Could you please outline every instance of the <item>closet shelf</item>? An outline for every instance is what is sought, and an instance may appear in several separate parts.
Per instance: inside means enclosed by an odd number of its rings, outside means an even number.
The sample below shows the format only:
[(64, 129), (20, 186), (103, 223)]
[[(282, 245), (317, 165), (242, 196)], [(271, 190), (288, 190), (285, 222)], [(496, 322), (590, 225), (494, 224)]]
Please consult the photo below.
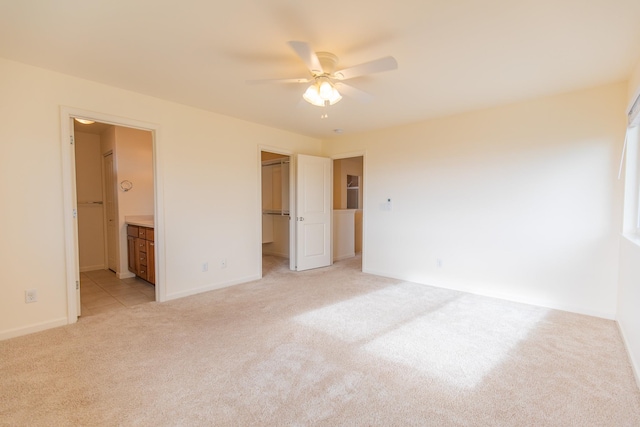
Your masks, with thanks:
[(270, 215), (287, 216), (289, 215), (289, 211), (273, 210), (264, 210), (262, 211), (263, 215)]

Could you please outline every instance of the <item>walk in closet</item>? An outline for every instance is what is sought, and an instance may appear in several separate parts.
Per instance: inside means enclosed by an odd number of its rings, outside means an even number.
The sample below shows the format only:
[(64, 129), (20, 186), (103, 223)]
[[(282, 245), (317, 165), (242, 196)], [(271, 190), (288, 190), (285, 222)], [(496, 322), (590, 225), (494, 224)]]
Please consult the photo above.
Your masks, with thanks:
[(289, 258), (289, 247), (290, 167), (290, 157), (268, 152), (262, 152), (262, 239), (264, 255), (272, 255)]

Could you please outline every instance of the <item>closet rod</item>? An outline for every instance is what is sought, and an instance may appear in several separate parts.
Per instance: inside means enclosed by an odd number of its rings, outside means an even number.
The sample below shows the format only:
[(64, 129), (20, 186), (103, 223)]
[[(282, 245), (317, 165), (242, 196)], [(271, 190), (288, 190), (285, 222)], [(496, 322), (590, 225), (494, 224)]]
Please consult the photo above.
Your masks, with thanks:
[(290, 160), (288, 159), (277, 159), (273, 160), (267, 160), (262, 162), (262, 166), (269, 166), (279, 164), (286, 164), (290, 163)]
[(289, 216), (289, 212), (287, 211), (263, 211), (262, 214), (265, 215), (270, 215), (285, 216)]

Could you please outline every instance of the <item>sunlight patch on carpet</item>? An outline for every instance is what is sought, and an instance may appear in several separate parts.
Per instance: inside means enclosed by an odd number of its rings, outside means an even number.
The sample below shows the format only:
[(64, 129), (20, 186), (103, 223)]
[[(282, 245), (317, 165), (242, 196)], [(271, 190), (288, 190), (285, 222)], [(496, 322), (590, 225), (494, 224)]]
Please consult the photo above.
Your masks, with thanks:
[(460, 388), (472, 388), (479, 384), (484, 377), (507, 357), (510, 350), (527, 337), (529, 333), (546, 314), (546, 309), (517, 304), (469, 295), (452, 302), (438, 311), (421, 316), (374, 340), (363, 347), (366, 351), (388, 360), (406, 365), (424, 374)]
[(487, 374), (505, 360), (511, 350), (528, 336), (529, 332), (546, 316), (548, 309), (409, 283), (402, 283), (296, 316), (296, 322), (352, 343), (360, 343), (365, 351), (382, 359), (407, 366), (422, 374), (456, 387), (469, 389), (478, 385)]
[(350, 342), (367, 341), (396, 327), (400, 324), (411, 320), (424, 313), (437, 310), (462, 294), (457, 292), (440, 289), (413, 283), (406, 282), (401, 284), (387, 287), (376, 291), (318, 309), (307, 312), (294, 318), (296, 322), (332, 335), (342, 340)]

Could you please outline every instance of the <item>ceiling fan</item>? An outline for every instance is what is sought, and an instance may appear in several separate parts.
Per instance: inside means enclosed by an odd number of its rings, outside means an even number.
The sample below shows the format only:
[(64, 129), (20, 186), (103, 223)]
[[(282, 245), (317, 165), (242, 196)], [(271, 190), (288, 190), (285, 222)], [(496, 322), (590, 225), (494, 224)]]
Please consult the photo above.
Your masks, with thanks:
[(310, 77), (285, 79), (250, 80), (246, 83), (312, 83), (303, 94), (303, 99), (313, 105), (324, 107), (335, 104), (342, 99), (341, 92), (346, 95), (366, 102), (372, 99), (371, 95), (343, 82), (346, 80), (370, 74), (398, 69), (397, 60), (391, 56), (385, 57), (340, 70), (336, 70), (338, 56), (328, 52), (314, 52), (308, 43), (299, 41), (289, 41), (288, 43), (297, 55), (306, 65), (311, 75)]

